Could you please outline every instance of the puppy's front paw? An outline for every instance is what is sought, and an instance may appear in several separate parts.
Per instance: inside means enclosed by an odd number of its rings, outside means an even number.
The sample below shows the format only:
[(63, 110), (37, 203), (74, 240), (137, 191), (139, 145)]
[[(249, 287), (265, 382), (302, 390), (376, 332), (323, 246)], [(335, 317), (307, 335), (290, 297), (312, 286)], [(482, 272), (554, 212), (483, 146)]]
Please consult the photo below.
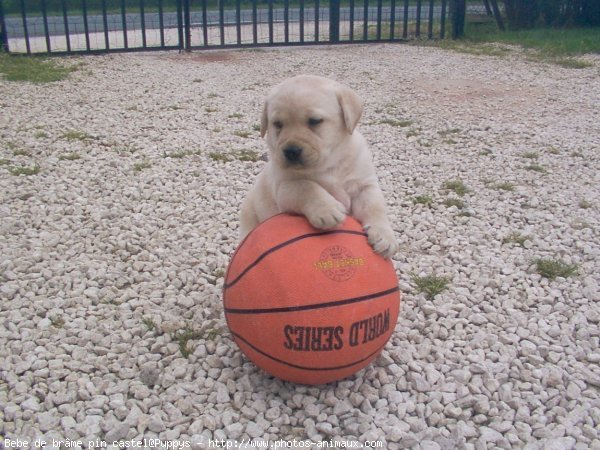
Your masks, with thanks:
[(331, 200), (318, 202), (310, 206), (308, 210), (305, 214), (308, 220), (315, 228), (324, 229), (334, 228), (335, 227), (344, 221), (347, 213), (345, 206), (340, 202), (333, 198)]
[(399, 246), (397, 242), (392, 229), (388, 225), (372, 224), (368, 224), (363, 227), (367, 235), (369, 244), (372, 246), (375, 252), (388, 259), (392, 257), (398, 250)]

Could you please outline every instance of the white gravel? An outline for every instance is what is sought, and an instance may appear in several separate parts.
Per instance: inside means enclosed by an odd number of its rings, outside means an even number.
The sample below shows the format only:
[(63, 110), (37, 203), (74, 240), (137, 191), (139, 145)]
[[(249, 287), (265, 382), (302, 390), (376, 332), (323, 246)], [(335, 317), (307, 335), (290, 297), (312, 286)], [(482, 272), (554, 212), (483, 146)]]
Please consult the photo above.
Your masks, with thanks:
[[(600, 278), (600, 107), (600, 57), (588, 56), (591, 68), (571, 69), (529, 60), (516, 51), (503, 58), (470, 55), (405, 45), (369, 45), (190, 54), (162, 53), (73, 58), (64, 62), (81, 66), (67, 81), (44, 85), (0, 81), (0, 217), (0, 435), (15, 440), (45, 439), (48, 449), (87, 440), (128, 441), (145, 438), (201, 448), (229, 443), (306, 443), (332, 440), (351, 445), (376, 440), (383, 448), (448, 449), (600, 449)], [(300, 72), (329, 76), (350, 84), (366, 101), (361, 129), (370, 143), (402, 250), (395, 261), (404, 298), (395, 334), (377, 362), (347, 380), (315, 388), (284, 383), (261, 372), (240, 353), (226, 329), (221, 302), (222, 276), (236, 245), (239, 203), (264, 162), (239, 161), (243, 151), (265, 151), (256, 130), (267, 87)], [(578, 265), (578, 275), (550, 280), (537, 274), (534, 259), (551, 258)], [(448, 276), (449, 288), (432, 299), (417, 291), (412, 275)], [(463, 209), (446, 206), (445, 181), (461, 179), (468, 188)], [(39, 165), (38, 175), (11, 175), (8, 168)], [(431, 196), (431, 207), (414, 203), (416, 195)], [(183, 350), (175, 338), (186, 330), (190, 338)], [(514, 232), (526, 237), (522, 245), (507, 240)], [(533, 164), (544, 167), (545, 173), (525, 169)], [(498, 183), (511, 183), (513, 190), (498, 189)], [(217, 159), (217, 154), (231, 155), (229, 163)]]

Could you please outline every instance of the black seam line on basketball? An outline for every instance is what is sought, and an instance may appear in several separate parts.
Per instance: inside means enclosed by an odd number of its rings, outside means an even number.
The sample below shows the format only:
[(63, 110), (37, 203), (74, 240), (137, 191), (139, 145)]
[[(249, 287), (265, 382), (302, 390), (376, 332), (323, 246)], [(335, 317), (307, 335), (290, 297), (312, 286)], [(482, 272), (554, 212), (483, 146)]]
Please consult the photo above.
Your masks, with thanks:
[(399, 290), (399, 286), (395, 286), (394, 288), (358, 297), (322, 303), (314, 304), (285, 307), (248, 309), (236, 308), (225, 308), (225, 314), (263, 314), (276, 313), (293, 312), (318, 309), (341, 306), (349, 304), (371, 300), (391, 294)]
[(339, 366), (325, 367), (313, 367), (303, 366), (288, 362), (270, 355), (259, 348), (255, 346), (239, 334), (232, 332), (233, 336), (238, 338), (258, 353), (274, 361), (287, 366), (298, 369), (312, 371), (320, 371), (337, 370), (346, 368), (351, 367), (367, 360), (382, 350), (386, 346), (387, 341), (381, 346), (376, 350), (365, 357), (359, 360), (343, 365)]
[(298, 236), (269, 249), (262, 254), (253, 262), (249, 265), (232, 281), (224, 285), (224, 289), (228, 289), (237, 283), (247, 272), (260, 263), (260, 261), (270, 254), (286, 246), (301, 240), (313, 237), (332, 234), (352, 234), (364, 236), (368, 235), (363, 232), (351, 230), (326, 230), (317, 232), (304, 235)]

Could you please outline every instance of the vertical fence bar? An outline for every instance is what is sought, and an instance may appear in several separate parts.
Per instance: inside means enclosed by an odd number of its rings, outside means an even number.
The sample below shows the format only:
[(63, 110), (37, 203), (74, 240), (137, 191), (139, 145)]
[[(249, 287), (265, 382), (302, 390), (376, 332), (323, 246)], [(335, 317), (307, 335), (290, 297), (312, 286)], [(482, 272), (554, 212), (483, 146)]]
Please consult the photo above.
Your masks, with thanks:
[(284, 0), (284, 39), (285, 43), (289, 43), (289, 0)]
[(185, 47), (184, 42), (184, 29), (182, 17), (183, 11), (181, 0), (176, 0), (177, 17), (178, 45), (180, 53)]
[(241, 0), (237, 0), (236, 3), (236, 23), (237, 41), (237, 45), (241, 45), (242, 41), (241, 32), (242, 23), (241, 22)]
[(102, 0), (101, 4), (102, 6), (102, 11), (103, 23), (105, 42), (105, 46), (106, 50), (110, 50), (109, 35), (108, 25), (107, 14), (107, 9), (106, 0)]
[(120, 4), (121, 14), (121, 23), (122, 27), (123, 35), (124, 48), (127, 49), (129, 48), (128, 43), (127, 26), (126, 13), (126, 9), (125, 0), (121, 0), (121, 6)]
[(164, 23), (163, 10), (163, 0), (158, 0), (158, 13), (160, 33), (160, 45), (161, 47), (165, 47)]
[(440, 27), (440, 39), (444, 39), (445, 37), (446, 14), (446, 10), (447, 0), (442, 0), (441, 22)]
[(415, 35), (418, 39), (420, 36), (421, 16), (421, 12), (422, 4), (421, 0), (417, 0), (416, 20), (416, 26)]
[(349, 28), (350, 26), (349, 33), (349, 40), (352, 41), (354, 40), (354, 18), (355, 0), (350, 0), (349, 9), (350, 18), (349, 19)]
[(29, 35), (27, 24), (27, 16), (25, 2), (24, 0), (21, 0), (20, 4), (21, 6), (21, 16), (22, 20), (24, 37), (25, 41), (27, 54), (31, 54), (31, 51)]
[(225, 32), (224, 11), (224, 4), (225, 0), (218, 0), (219, 6), (219, 20), (220, 38), (220, 42), (221, 46), (225, 46)]
[(257, 23), (258, 20), (257, 15), (257, 1), (259, 0), (252, 0), (252, 22), (253, 40), (253, 44), (257, 44), (258, 40)]
[(145, 48), (147, 47), (146, 31), (145, 20), (145, 6), (144, 1), (146, 0), (140, 0), (140, 20), (142, 35), (142, 47)]
[(377, 14), (376, 35), (376, 40), (380, 41), (381, 40), (382, 30), (382, 0), (377, 0)]
[(183, 4), (184, 26), (184, 47), (187, 52), (191, 51), (191, 27), (190, 4), (190, 0), (183, 0)]
[(300, 42), (303, 43), (304, 41), (304, 24), (305, 6), (305, 2), (304, 0), (300, 0), (299, 9), (299, 26)]
[(391, 0), (391, 2), (390, 9), (391, 7), (390, 16), (390, 25), (389, 36), (389, 40), (392, 41), (394, 40), (395, 31), (396, 11), (396, 0)]
[(0, 0), (0, 48), (7, 53), (9, 52), (8, 34), (7, 32), (4, 11), (3, 0)]
[(86, 50), (89, 52), (91, 49), (90, 44), (89, 27), (87, 9), (87, 4), (86, 0), (82, 0), (82, 10), (84, 25), (84, 29), (86, 45)]
[(335, 43), (339, 43), (340, 19), (340, 0), (330, 0), (329, 11), (329, 36), (330, 42)]
[(67, 52), (71, 53), (71, 46), (70, 37), (67, 8), (66, 1), (67, 0), (61, 0), (61, 4), (63, 15), (63, 20), (65, 35), (66, 44)]
[(44, 29), (45, 38), (46, 44), (46, 48), (48, 53), (51, 53), (51, 44), (49, 31), (48, 20), (47, 9), (46, 0), (41, 0), (41, 6)]
[(367, 41), (368, 39), (368, 30), (369, 10), (368, 6), (369, 6), (368, 0), (364, 0), (363, 11), (363, 41)]
[[(207, 7), (207, 1), (209, 0), (202, 0), (202, 20), (203, 40), (203, 44), (204, 46), (208, 46), (208, 28)], [(185, 0), (188, 1), (190, 0)]]
[(409, 0), (404, 0), (404, 4), (403, 23), (403, 32), (402, 36), (404, 40), (408, 38), (408, 29), (409, 9)]
[(315, 42), (319, 42), (319, 32), (320, 12), (320, 4), (319, 0), (315, 0)]
[(428, 39), (432, 39), (433, 37), (433, 25), (434, 13), (433, 6), (434, 0), (430, 0), (429, 3), (428, 24)]
[(456, 39), (460, 38), (464, 36), (465, 21), (466, 11), (466, 0), (453, 0), (451, 9), (452, 31), (452, 38)]
[(273, 12), (274, 2), (273, 0), (269, 0), (268, 3), (268, 19), (269, 25), (268, 23), (269, 35), (269, 43), (272, 44), (274, 40), (274, 23), (273, 25), (274, 16)]

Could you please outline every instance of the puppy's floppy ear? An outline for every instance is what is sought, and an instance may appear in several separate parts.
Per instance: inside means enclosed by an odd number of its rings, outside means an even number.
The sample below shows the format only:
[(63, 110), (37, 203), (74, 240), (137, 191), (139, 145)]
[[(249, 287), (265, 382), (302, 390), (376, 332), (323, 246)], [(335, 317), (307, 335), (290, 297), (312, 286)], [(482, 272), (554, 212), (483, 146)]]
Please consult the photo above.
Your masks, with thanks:
[(345, 86), (342, 86), (338, 89), (337, 96), (343, 115), (343, 117), (348, 133), (352, 134), (358, 123), (363, 111), (363, 103), (359, 96), (351, 89)]
[(261, 120), (260, 131), (260, 135), (263, 139), (267, 131), (268, 125), (268, 124), (267, 101), (265, 101), (262, 114)]

